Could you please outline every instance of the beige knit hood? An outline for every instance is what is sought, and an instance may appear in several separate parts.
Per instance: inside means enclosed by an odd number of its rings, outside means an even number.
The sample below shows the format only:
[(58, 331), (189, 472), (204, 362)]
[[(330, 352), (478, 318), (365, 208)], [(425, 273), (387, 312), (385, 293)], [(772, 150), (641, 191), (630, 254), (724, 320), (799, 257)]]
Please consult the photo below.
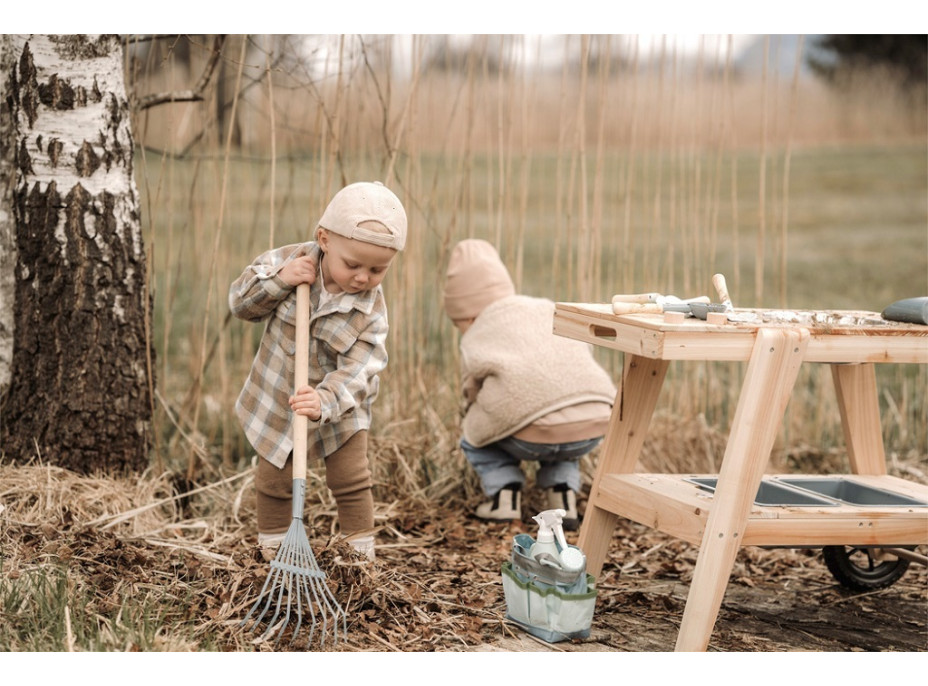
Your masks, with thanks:
[(459, 242), (454, 248), (449, 260), (444, 291), (444, 309), (451, 320), (473, 319), (477, 317), (486, 306), (501, 299), (515, 294), (515, 288), (509, 273), (495, 248), (485, 240), (475, 239), (467, 239)]

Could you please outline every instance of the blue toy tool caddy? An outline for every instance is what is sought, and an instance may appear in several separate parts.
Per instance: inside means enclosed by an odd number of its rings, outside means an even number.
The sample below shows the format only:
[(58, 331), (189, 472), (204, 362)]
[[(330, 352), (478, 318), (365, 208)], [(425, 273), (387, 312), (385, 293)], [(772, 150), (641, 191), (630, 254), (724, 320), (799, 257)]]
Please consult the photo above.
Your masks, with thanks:
[(581, 570), (570, 571), (537, 561), (528, 554), (535, 542), (529, 534), (519, 534), (514, 537), (511, 559), (504, 562), (501, 569), (508, 619), (519, 625), (531, 634), (551, 643), (589, 637), (596, 598), (595, 578), (586, 572), (585, 564)]

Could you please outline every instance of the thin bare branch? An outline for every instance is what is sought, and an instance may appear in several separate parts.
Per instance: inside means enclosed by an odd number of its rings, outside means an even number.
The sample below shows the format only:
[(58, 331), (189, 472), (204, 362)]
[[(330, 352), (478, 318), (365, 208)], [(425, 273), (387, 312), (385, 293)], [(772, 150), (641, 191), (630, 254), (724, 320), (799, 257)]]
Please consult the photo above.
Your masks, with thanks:
[(176, 91), (147, 95), (139, 100), (138, 110), (143, 110), (166, 103), (185, 102), (196, 102), (204, 100), (204, 92), (215, 72), (221, 56), (221, 49), (226, 37), (225, 35), (217, 35), (214, 39), (213, 47), (208, 60), (200, 77), (192, 90)]

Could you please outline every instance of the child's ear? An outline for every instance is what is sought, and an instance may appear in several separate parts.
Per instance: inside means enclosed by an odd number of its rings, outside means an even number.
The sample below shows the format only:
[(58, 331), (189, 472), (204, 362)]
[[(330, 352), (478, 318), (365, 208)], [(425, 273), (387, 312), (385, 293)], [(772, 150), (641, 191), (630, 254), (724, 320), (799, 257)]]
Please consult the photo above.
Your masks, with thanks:
[(316, 233), (316, 240), (322, 251), (325, 252), (327, 251), (329, 236), (327, 230), (319, 226)]

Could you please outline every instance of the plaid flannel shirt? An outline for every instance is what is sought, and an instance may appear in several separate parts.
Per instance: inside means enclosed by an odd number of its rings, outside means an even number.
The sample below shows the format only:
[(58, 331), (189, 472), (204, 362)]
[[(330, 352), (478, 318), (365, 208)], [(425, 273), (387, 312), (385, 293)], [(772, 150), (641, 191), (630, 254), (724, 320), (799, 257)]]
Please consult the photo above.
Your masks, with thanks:
[[(379, 391), (379, 373), (386, 367), (388, 359), (385, 344), (388, 327), (387, 310), (381, 287), (357, 294), (342, 293), (319, 308), (320, 278), (311, 288), (309, 384), (315, 387), (321, 399), (322, 413), (318, 422), (309, 421), (308, 454), (316, 458), (330, 455), (359, 430), (369, 429), (371, 422), (371, 406)], [(282, 281), (277, 274), (284, 265), (304, 252), (312, 256), (318, 266), (321, 252), (316, 242), (309, 242), (270, 250), (257, 257), (230, 286), (229, 305), (234, 316), (253, 322), (267, 321), (252, 367), (234, 407), (248, 440), (260, 456), (281, 469), (292, 450), (292, 413), (288, 399), (293, 394), (296, 309), (296, 290)]]

